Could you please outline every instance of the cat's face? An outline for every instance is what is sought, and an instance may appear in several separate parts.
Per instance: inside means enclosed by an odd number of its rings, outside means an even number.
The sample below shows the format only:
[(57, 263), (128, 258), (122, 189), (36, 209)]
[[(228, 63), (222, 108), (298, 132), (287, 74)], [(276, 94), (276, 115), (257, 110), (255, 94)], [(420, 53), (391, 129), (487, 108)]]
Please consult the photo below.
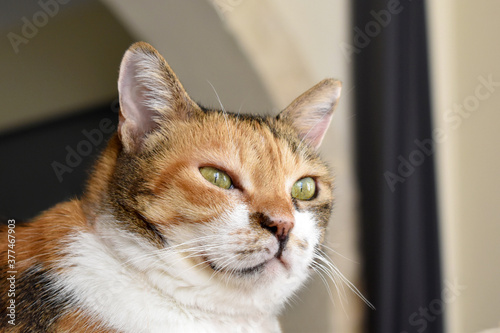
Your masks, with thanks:
[(325, 80), (298, 98), (277, 117), (256, 117), (203, 109), (191, 101), (171, 70), (158, 53), (145, 43), (133, 45), (125, 56), (121, 67), (119, 84), (121, 108), (119, 134), (122, 148), (110, 188), (110, 200), (118, 218), (125, 222), (120, 227), (145, 240), (153, 250), (138, 265), (152, 273), (151, 265), (191, 283), (211, 285), (218, 284), (247, 290), (258, 289), (276, 293), (282, 298), (288, 296), (307, 278), (316, 248), (322, 240), (332, 207), (332, 177), (316, 151), (327, 128), (340, 91), (339, 81)]

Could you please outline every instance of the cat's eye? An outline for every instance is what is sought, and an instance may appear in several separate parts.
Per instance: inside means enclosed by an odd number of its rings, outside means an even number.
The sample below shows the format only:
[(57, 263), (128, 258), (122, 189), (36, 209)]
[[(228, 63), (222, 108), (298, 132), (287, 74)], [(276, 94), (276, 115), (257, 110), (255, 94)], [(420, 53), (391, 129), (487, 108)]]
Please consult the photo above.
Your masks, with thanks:
[(225, 189), (229, 189), (233, 187), (232, 181), (230, 177), (224, 172), (220, 170), (213, 167), (201, 167), (199, 170), (203, 177), (207, 180), (213, 184), (217, 186)]
[(310, 177), (306, 177), (301, 179), (294, 183), (292, 187), (291, 193), (292, 197), (297, 199), (300, 200), (309, 200), (313, 197), (316, 192), (316, 185), (314, 180)]

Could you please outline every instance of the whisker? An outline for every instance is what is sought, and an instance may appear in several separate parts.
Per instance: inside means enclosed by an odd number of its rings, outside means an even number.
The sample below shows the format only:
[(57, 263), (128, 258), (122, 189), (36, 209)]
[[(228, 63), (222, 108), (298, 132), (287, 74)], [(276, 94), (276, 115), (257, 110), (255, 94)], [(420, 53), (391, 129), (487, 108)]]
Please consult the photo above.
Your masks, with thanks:
[(343, 299), (342, 297), (347, 300), (344, 287), (342, 283), (341, 282), (343, 281), (338, 281), (338, 278), (335, 273), (330, 270), (320, 262), (316, 262), (317, 265), (322, 268), (322, 272), (332, 281), (337, 292), (339, 296), (342, 307), (344, 308), (343, 303)]
[(143, 255), (132, 258), (122, 263), (122, 265), (127, 265), (130, 263), (135, 263), (135, 262), (155, 257), (159, 258), (155, 263), (159, 260), (168, 259), (164, 256), (169, 254), (173, 255), (188, 251), (188, 249), (179, 249), (181, 248), (190, 245), (194, 243), (198, 243), (201, 241), (205, 241), (219, 238), (215, 235), (210, 235), (208, 236), (204, 236), (192, 239), (188, 241), (174, 245), (170, 245), (162, 249), (157, 249)]
[(319, 276), (323, 282), (327, 290), (329, 297), (333, 304), (334, 303), (335, 303), (331, 290), (330, 286), (327, 281), (322, 274), (324, 269), (318, 263), (312, 262), (313, 266), (312, 267), (314, 271), (318, 273)]
[(323, 251), (319, 250), (320, 251), (321, 251), (319, 259), (327, 265), (327, 271), (328, 274), (332, 280), (333, 281), (338, 281), (341, 289), (343, 289), (341, 293), (339, 289), (338, 291), (340, 296), (343, 296), (347, 303), (348, 303), (348, 298), (345, 290), (343, 281), (342, 277), (338, 274), (340, 271), (337, 267), (332, 264), (328, 257)]
[[(360, 263), (345, 256), (340, 253), (332, 248), (333, 247), (327, 246), (327, 245), (323, 243), (321, 246), (332, 252), (341, 257), (351, 262), (356, 264), (360, 264)], [(326, 255), (326, 254), (324, 251), (323, 253)]]
[(240, 105), (239, 109), (238, 110), (236, 118), (238, 119), (243, 106), (245, 103), (248, 96), (248, 94), (244, 99)]
[(227, 112), (224, 107), (218, 94), (215, 88), (212, 83), (208, 80), (206, 81), (209, 83), (213, 90), (222, 109), (223, 113), (229, 138), (234, 149), (234, 144), (232, 135), (229, 130), (229, 127), (227, 117)]
[(324, 264), (329, 268), (331, 272), (337, 276), (344, 284), (366, 304), (372, 309), (376, 309), (358, 289), (355, 285), (346, 278), (340, 271), (329, 259), (323, 251), (317, 248), (317, 252), (315, 258), (319, 259)]

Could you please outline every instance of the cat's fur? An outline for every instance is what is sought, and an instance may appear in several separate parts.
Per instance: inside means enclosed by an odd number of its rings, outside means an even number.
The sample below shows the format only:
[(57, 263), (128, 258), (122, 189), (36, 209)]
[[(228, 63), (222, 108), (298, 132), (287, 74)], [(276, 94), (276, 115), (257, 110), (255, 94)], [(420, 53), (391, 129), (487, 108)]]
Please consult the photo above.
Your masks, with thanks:
[[(280, 332), (277, 316), (286, 302), (309, 276), (314, 255), (323, 237), (332, 207), (332, 177), (317, 152), (340, 94), (340, 82), (332, 79), (324, 80), (299, 97), (276, 117), (249, 116), (202, 108), (192, 101), (166, 62), (156, 50), (146, 43), (136, 43), (126, 52), (121, 65), (118, 85), (121, 105), (119, 128), (98, 160), (82, 198), (57, 205), (24, 226), (16, 226), (16, 326), (7, 325), (5, 310), (8, 300), (6, 227), (0, 235), (2, 268), (0, 297), (2, 309), (1, 332)], [(232, 178), (235, 188), (224, 189), (211, 184), (200, 174), (199, 167), (212, 166), (224, 171)], [(318, 191), (311, 200), (296, 200), (290, 194), (292, 184), (303, 177), (313, 177)]]

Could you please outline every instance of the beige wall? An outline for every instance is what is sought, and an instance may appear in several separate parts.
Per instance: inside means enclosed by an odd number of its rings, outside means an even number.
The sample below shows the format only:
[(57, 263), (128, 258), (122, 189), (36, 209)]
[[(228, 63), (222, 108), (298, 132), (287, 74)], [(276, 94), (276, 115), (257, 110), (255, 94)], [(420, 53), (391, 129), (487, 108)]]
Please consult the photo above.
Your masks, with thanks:
[[(438, 145), (438, 160), (442, 226), (441, 230), (443, 242), (445, 275), (446, 281), (456, 281), (464, 288), (448, 303), (448, 333), (476, 332), (486, 328), (497, 327), (500, 323), (500, 178), (499, 174), (500, 166), (500, 46), (498, 38), (500, 31), (500, 21), (498, 17), (500, 2), (495, 0), (467, 1), (442, 0), (429, 2), (431, 53), (433, 72), (433, 88), (435, 112), (435, 126), (446, 130), (446, 139)], [(490, 86), (482, 82), (489, 78), (499, 84)], [(463, 112), (453, 111), (455, 105), (463, 106)]]
[[(116, 81), (119, 63), (124, 50), (131, 42), (131, 38), (109, 11), (96, 0), (83, 1), (79, 0), (76, 4), (60, 5), (56, 14), (48, 19), (46, 25), (40, 25), (32, 36), (28, 34), (25, 42), (13, 47), (6, 35), (13, 33), (23, 38), (23, 16), (33, 23), (33, 16), (43, 12), (41, 7), (36, 4), (18, 10), (10, 16), (8, 26), (1, 20), (0, 33), (0, 100), (2, 104), (0, 111), (0, 132), (6, 131), (65, 115), (72, 112), (78, 111), (108, 103), (117, 96)], [(0, 11), (7, 11), (10, 5), (3, 2), (0, 6)]]

